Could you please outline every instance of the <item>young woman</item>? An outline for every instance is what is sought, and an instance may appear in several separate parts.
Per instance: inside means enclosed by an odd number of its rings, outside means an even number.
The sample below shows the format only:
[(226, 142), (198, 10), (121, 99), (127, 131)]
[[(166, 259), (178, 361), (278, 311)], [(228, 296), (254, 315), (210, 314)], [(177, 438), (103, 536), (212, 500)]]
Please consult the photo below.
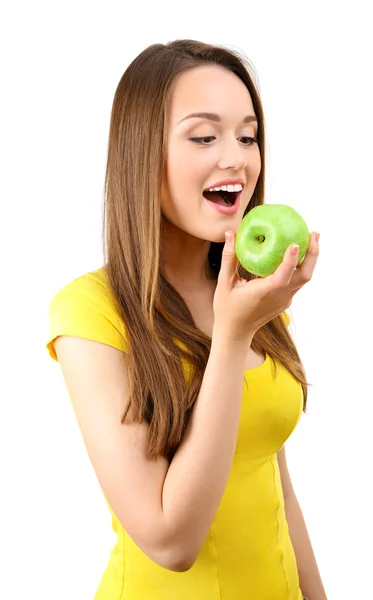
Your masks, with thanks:
[(288, 328), (287, 312), (295, 293), (312, 277), (319, 253), (317, 232), (311, 233), (308, 253), (298, 268), (297, 248), (289, 246), (276, 273), (264, 278), (253, 277), (238, 264), (234, 249), (235, 234), (242, 219), (252, 207), (264, 203), (265, 163), (265, 135), (263, 109), (248, 61), (232, 51), (189, 40), (149, 46), (130, 64), (118, 84), (112, 108), (105, 187), (104, 237), (105, 265), (68, 283), (53, 297), (50, 308), (50, 335), (47, 346), (51, 356), (59, 362), (87, 451), (108, 505), (117, 541), (94, 599), (99, 600), (298, 600), (324, 600), (326, 596), (303, 518), (287, 469), (284, 445), (306, 409), (307, 385), (306, 374)]

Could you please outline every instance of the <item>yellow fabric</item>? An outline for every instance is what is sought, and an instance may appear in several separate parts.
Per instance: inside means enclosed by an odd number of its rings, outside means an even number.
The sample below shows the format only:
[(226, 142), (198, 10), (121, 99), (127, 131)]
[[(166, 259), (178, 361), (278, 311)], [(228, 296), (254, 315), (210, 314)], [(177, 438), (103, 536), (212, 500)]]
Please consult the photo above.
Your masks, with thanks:
[[(112, 517), (112, 528), (118, 537), (94, 600), (302, 600), (295, 557), (286, 518), (277, 454), (298, 423), (302, 414), (303, 396), (300, 384), (278, 363), (275, 378), (272, 361), (268, 355), (263, 364), (244, 373), (247, 384), (244, 388), (236, 451), (231, 471), (223, 497), (199, 556), (191, 569), (183, 573), (172, 572), (157, 565), (140, 550), (125, 531), (107, 501)], [(72, 335), (102, 342), (126, 351), (125, 331), (106, 282), (104, 270), (99, 269), (81, 276), (59, 290), (51, 301), (49, 317), (50, 332), (46, 346), (51, 357), (57, 360), (52, 341), (59, 335)], [(289, 324), (289, 316), (284, 312), (285, 321)]]

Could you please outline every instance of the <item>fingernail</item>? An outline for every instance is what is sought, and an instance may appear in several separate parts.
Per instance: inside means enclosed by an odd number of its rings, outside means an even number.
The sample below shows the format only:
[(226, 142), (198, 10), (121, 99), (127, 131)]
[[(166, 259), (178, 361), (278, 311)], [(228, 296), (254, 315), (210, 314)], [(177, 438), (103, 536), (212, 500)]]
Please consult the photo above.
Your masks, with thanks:
[(295, 244), (293, 244), (291, 248), (291, 253), (292, 255), (296, 255), (299, 248), (299, 245)]
[(320, 233), (316, 233), (316, 236), (315, 237), (317, 242), (319, 242), (320, 237)]
[(232, 244), (233, 240), (233, 236), (231, 232), (227, 232), (227, 230), (225, 233), (225, 237), (226, 241), (228, 244)]

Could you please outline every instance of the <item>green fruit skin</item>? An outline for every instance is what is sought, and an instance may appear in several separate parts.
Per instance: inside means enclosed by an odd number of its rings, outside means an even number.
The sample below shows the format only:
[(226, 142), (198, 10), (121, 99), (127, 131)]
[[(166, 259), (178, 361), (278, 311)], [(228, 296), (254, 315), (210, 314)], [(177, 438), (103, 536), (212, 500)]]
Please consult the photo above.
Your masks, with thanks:
[[(283, 204), (264, 204), (255, 207), (248, 212), (241, 222), (236, 235), (235, 250), (239, 262), (247, 271), (257, 276), (264, 277), (274, 273), (283, 260), (284, 254), (288, 246), (294, 243), (299, 245), (298, 266), (303, 259), (308, 249), (310, 241), (310, 233), (304, 219), (290, 206)], [(259, 240), (260, 235), (264, 237), (264, 241)]]

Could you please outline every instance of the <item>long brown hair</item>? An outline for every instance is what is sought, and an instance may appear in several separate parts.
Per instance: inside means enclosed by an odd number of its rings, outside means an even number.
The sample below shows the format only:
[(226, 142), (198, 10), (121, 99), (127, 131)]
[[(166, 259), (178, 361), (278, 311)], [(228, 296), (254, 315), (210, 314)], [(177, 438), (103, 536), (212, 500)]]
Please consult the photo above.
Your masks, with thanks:
[[(153, 459), (160, 455), (172, 457), (181, 440), (194, 404), (198, 397), (211, 346), (211, 339), (197, 328), (186, 302), (160, 271), (160, 258), (163, 230), (163, 218), (161, 210), (161, 184), (165, 158), (170, 97), (172, 86), (177, 76), (189, 69), (206, 64), (220, 65), (236, 74), (246, 86), (251, 96), (255, 113), (258, 119), (258, 140), (262, 166), (255, 190), (245, 213), (255, 206), (264, 203), (265, 169), (265, 135), (263, 110), (256, 83), (255, 72), (248, 60), (236, 51), (191, 40), (179, 40), (166, 44), (153, 44), (136, 57), (121, 77), (114, 96), (110, 125), (105, 183), (105, 200), (102, 232), (108, 282), (127, 332), (127, 371), (130, 389), (129, 402), (120, 422), (147, 422), (150, 427), (147, 457)], [(273, 359), (277, 359), (302, 386), (305, 412), (307, 399), (307, 383), (304, 369), (294, 343), (280, 315), (257, 331), (251, 345), (255, 352), (266, 352)], [(211, 242), (208, 261), (218, 277), (224, 243)], [(238, 270), (241, 277), (250, 280), (255, 278), (240, 265)], [(186, 380), (183, 364), (185, 360), (191, 368), (190, 382)]]

